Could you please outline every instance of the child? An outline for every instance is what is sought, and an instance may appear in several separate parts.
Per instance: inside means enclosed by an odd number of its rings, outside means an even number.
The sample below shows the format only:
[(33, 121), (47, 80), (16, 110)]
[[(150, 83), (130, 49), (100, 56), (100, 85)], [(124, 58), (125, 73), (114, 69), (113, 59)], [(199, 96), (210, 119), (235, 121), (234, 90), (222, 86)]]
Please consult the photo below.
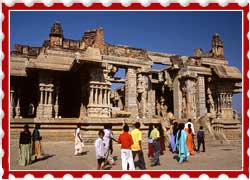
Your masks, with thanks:
[(203, 130), (203, 126), (200, 126), (200, 128), (198, 132), (197, 133), (198, 148), (197, 152), (198, 151), (199, 152), (200, 146), (202, 143), (203, 147), (203, 152), (205, 152), (205, 144), (204, 137), (205, 139), (205, 134)]
[(103, 130), (100, 130), (98, 134), (99, 136), (99, 138), (95, 141), (95, 145), (96, 155), (98, 166), (97, 165), (97, 170), (102, 170), (104, 167), (105, 158), (104, 153), (105, 153), (104, 144), (103, 140), (104, 134)]
[(135, 170), (133, 158), (132, 153), (131, 147), (134, 143), (133, 142), (132, 136), (128, 133), (129, 131), (129, 127), (126, 123), (123, 128), (123, 130), (124, 132), (119, 136), (118, 143), (121, 144), (121, 151), (122, 169), (126, 171), (129, 164), (129, 170)]

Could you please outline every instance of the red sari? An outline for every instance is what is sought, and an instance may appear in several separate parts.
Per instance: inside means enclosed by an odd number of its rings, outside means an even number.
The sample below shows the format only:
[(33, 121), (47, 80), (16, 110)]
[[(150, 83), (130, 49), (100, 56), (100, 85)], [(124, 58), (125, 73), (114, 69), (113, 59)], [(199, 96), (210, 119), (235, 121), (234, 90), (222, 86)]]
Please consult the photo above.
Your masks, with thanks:
[(187, 138), (186, 142), (188, 150), (190, 154), (190, 155), (194, 155), (195, 154), (193, 142), (193, 135), (192, 130), (189, 134), (189, 129), (187, 128), (185, 128), (185, 130), (187, 134)]
[(149, 158), (153, 158), (154, 156), (154, 150), (153, 143), (148, 143), (148, 156)]

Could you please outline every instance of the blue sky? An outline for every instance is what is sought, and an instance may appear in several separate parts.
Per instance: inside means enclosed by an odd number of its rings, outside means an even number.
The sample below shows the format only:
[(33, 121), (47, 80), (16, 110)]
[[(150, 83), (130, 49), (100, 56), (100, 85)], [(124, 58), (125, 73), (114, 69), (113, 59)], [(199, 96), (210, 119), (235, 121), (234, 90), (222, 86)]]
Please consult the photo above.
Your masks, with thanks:
[[(211, 38), (214, 33), (219, 33), (224, 43), (224, 50), (225, 55), (228, 60), (230, 65), (235, 66), (242, 72), (242, 31), (241, 12), (237, 11), (228, 11), (220, 12), (216, 11), (210, 12), (196, 12), (165, 11), (157, 12), (153, 11), (149, 12), (100, 12), (91, 11), (87, 12), (82, 11), (68, 12), (11, 12), (10, 46), (12, 50), (14, 44), (25, 44), (33, 46), (41, 46), (44, 40), (49, 37), (50, 28), (55, 21), (60, 21), (63, 28), (65, 37), (73, 39), (81, 39), (85, 30), (99, 27), (103, 27), (105, 34), (105, 41), (112, 44), (118, 44), (147, 49), (147, 50), (185, 55), (193, 55), (194, 49), (199, 47), (206, 51), (211, 50)], [(241, 111), (241, 94), (233, 96), (233, 105), (237, 110)], [(124, 74), (120, 70), (119, 74)]]

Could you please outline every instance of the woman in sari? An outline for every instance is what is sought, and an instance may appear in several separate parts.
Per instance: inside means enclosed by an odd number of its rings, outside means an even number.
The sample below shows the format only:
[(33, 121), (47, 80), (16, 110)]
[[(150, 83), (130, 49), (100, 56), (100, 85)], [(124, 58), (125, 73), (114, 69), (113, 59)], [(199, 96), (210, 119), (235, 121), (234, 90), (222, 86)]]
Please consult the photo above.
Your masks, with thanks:
[(170, 143), (171, 147), (171, 150), (174, 154), (176, 151), (176, 135), (178, 131), (178, 124), (179, 123), (175, 122), (174, 123), (171, 130), (171, 139), (170, 137), (171, 141)]
[(19, 162), (18, 160), (19, 165), (24, 166), (29, 165), (31, 162), (31, 132), (29, 130), (29, 126), (27, 125), (24, 126), (24, 132), (23, 130), (20, 134), (19, 145), (20, 155)]
[(193, 132), (191, 128), (191, 124), (188, 124), (188, 128), (185, 128), (185, 130), (187, 134), (187, 139), (186, 143), (189, 151), (191, 155), (194, 155), (195, 154), (193, 140)]
[(78, 155), (82, 153), (83, 151), (84, 144), (81, 136), (80, 129), (80, 123), (77, 127), (77, 128), (75, 132), (75, 151), (74, 155)]
[(40, 124), (36, 124), (34, 130), (32, 134), (33, 146), (33, 155), (35, 156), (35, 160), (41, 158), (42, 158), (42, 153), (41, 142), (42, 136), (41, 138), (39, 130), (40, 128)]
[(179, 153), (179, 163), (181, 163), (186, 160), (188, 159), (189, 154), (186, 143), (187, 137), (187, 135), (184, 129), (184, 123), (180, 123), (179, 125), (179, 129), (176, 136), (176, 145), (178, 149)]

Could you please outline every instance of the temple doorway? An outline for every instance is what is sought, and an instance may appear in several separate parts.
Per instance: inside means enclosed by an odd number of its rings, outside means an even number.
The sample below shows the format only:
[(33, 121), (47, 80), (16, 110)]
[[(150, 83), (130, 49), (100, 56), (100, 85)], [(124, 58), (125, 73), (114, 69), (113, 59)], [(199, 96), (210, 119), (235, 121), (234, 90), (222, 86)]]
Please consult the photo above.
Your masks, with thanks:
[(64, 73), (61, 79), (60, 84), (59, 104), (59, 116), (61, 116), (63, 118), (77, 118), (79, 117), (81, 101), (81, 94), (80, 77), (80, 73), (78, 72), (67, 72), (65, 73)]

